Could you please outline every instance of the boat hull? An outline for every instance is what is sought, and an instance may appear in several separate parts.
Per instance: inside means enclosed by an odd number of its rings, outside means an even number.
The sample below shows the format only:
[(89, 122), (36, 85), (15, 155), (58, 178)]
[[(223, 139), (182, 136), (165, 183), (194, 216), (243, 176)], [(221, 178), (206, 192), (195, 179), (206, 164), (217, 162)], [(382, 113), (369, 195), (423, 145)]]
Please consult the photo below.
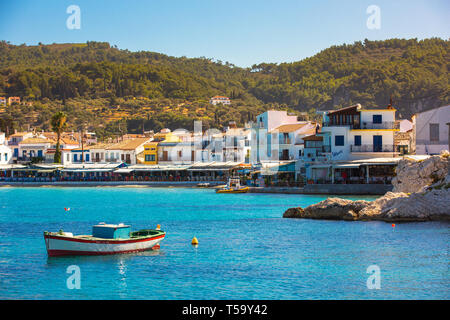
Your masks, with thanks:
[(219, 189), (215, 192), (218, 193), (244, 193), (248, 192), (249, 188), (250, 187), (243, 187), (245, 188), (235, 189)]
[(100, 239), (102, 240), (81, 239), (74, 237), (70, 237), (55, 235), (44, 235), (48, 256), (54, 257), (55, 256), (80, 255), (106, 255), (127, 253), (144, 251), (159, 247), (159, 242), (163, 240), (166, 234), (137, 239), (115, 240)]

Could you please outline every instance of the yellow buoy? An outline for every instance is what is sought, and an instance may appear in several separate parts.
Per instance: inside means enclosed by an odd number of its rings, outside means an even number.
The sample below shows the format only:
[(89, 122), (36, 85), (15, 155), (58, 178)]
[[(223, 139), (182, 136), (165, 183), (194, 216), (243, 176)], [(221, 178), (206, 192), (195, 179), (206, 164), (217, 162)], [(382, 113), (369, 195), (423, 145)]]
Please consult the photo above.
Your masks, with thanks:
[(192, 240), (191, 244), (194, 245), (198, 245), (199, 242), (198, 241), (196, 237), (195, 236)]

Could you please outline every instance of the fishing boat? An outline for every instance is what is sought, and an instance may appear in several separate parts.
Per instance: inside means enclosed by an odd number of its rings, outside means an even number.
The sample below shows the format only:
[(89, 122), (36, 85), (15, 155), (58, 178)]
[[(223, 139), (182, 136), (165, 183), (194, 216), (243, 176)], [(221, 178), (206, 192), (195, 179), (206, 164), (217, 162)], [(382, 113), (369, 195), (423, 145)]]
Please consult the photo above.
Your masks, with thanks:
[(197, 183), (197, 187), (202, 188), (207, 188), (211, 186), (210, 183), (199, 183), (198, 185)]
[(240, 185), (240, 179), (238, 178), (230, 178), (228, 181), (227, 185), (224, 187), (216, 190), (216, 193), (244, 193), (248, 192), (249, 188), (250, 187), (244, 187)]
[(113, 224), (99, 223), (98, 225), (94, 225), (92, 231), (92, 235), (74, 235), (69, 232), (64, 232), (61, 230), (58, 232), (44, 232), (44, 237), (48, 256), (83, 255), (102, 255), (126, 253), (137, 252), (159, 248), (159, 243), (165, 238), (165, 231), (159, 230), (159, 226), (155, 229), (147, 229), (131, 232), (131, 226), (122, 224)]

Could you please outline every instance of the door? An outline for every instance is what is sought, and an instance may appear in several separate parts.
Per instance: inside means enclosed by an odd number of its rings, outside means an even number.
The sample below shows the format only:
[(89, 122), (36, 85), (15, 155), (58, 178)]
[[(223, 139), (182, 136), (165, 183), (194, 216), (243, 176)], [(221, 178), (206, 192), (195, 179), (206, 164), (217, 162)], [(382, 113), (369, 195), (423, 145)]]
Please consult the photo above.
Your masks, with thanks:
[(380, 135), (374, 135), (373, 138), (373, 151), (376, 152), (382, 152), (382, 136)]

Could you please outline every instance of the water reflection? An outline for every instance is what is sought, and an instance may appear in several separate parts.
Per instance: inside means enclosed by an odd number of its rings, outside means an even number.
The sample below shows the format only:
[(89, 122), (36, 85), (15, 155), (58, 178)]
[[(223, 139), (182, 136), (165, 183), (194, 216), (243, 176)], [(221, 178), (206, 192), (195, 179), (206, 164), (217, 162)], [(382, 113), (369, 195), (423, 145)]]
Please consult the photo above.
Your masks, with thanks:
[(85, 255), (73, 256), (47, 257), (47, 265), (50, 266), (73, 264), (95, 262), (93, 263), (112, 262), (116, 261), (120, 264), (121, 263), (125, 264), (127, 260), (131, 259), (135, 257), (144, 257), (157, 256), (164, 255), (164, 251), (160, 250), (149, 250), (147, 251), (121, 254), (107, 255)]

